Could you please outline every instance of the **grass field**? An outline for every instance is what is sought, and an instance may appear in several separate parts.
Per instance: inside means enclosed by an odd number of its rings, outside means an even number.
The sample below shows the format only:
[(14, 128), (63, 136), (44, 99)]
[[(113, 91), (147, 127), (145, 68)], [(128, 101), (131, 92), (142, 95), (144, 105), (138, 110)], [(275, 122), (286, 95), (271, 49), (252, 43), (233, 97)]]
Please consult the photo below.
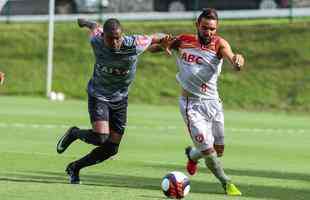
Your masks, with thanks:
[[(58, 155), (55, 150), (56, 141), (70, 125), (88, 127), (88, 118), (86, 102), (77, 101), (53, 102), (38, 98), (12, 97), (6, 97), (0, 96), (0, 125), (1, 129), (0, 152), (0, 200), (22, 200), (26, 199), (39, 200), (74, 200), (79, 199), (140, 200), (165, 199), (159, 188), (161, 179), (167, 172), (175, 170), (185, 172), (184, 168), (185, 158), (183, 150), (190, 142), (176, 106), (129, 105), (128, 127), (118, 155), (115, 159), (87, 169), (81, 172), (82, 185), (68, 185), (64, 170), (67, 163), (90, 151), (91, 147), (86, 144), (79, 142), (74, 143), (64, 154)], [(186, 199), (190, 200), (198, 199), (209, 200), (247, 199), (306, 200), (310, 199), (310, 169), (309, 165), (310, 117), (305, 115), (278, 113), (259, 113), (226, 111), (226, 151), (223, 161), (226, 171), (245, 194), (241, 197), (228, 197), (224, 195), (222, 189), (216, 180), (204, 166), (200, 163), (200, 173), (194, 177), (190, 177), (192, 190)]]

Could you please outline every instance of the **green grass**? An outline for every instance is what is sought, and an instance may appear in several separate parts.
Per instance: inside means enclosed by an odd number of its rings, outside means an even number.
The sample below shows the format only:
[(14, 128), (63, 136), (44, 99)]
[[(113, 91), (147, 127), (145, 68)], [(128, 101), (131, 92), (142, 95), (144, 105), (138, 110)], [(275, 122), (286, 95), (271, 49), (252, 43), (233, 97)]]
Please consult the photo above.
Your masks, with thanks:
[[(259, 110), (266, 109), (310, 111), (310, 72), (309, 68), (310, 60), (310, 51), (306, 51), (310, 45), (309, 29), (310, 23), (308, 18), (301, 18), (291, 23), (286, 19), (233, 20), (224, 20), (220, 23), (219, 34), (229, 41), (234, 50), (245, 55), (246, 61), (245, 71), (238, 73), (233, 72), (226, 61), (219, 82), (220, 92), (227, 108), (238, 109), (242, 108)], [(47, 24), (19, 23), (6, 24), (0, 23), (0, 43), (5, 50), (0, 52), (0, 57), (6, 58), (1, 60), (0, 70), (6, 72), (7, 82), (0, 90), (0, 94), (15, 95), (43, 96), (45, 93), (47, 41)], [(55, 30), (55, 41), (53, 85), (53, 90), (63, 92), (70, 98), (86, 99), (85, 89), (87, 82), (91, 75), (94, 58), (88, 40), (87, 31), (79, 29), (75, 23), (56, 23)], [(168, 57), (163, 53), (156, 54), (146, 53), (141, 56), (138, 66), (136, 79), (131, 89), (131, 101), (136, 103), (157, 104), (174, 104), (179, 92), (179, 88), (175, 78), (177, 70), (174, 57)], [(195, 29), (192, 21), (171, 21), (153, 22), (148, 21), (144, 22), (124, 22), (125, 33), (145, 33), (164, 32), (176, 35), (182, 33), (195, 33)]]
[[(83, 185), (68, 185), (64, 170), (67, 163), (90, 151), (92, 147), (81, 142), (75, 142), (63, 155), (58, 155), (55, 150), (57, 140), (69, 126), (75, 125), (88, 127), (87, 103), (83, 101), (77, 101), (51, 102), (42, 98), (10, 97), (0, 97), (0, 124), (1, 129), (0, 152), (0, 188), (1, 200), (47, 200), (51, 199), (64, 200), (86, 199), (137, 200), (164, 199), (159, 187), (161, 179), (167, 172), (175, 170), (185, 172), (184, 168), (185, 158), (183, 154), (183, 148), (190, 143), (185, 127), (179, 114), (177, 106), (157, 106), (129, 104), (128, 127), (120, 148), (120, 152), (114, 160), (109, 160), (102, 164), (83, 170), (81, 174)], [(190, 178), (192, 188), (187, 200), (209, 199), (216, 200), (233, 199), (248, 200), (306, 200), (310, 198), (309, 146), (310, 134), (309, 116), (282, 113), (226, 111), (226, 152), (222, 161), (227, 172), (242, 191), (244, 196), (236, 198), (225, 196), (217, 181), (200, 162), (200, 173), (196, 176)]]

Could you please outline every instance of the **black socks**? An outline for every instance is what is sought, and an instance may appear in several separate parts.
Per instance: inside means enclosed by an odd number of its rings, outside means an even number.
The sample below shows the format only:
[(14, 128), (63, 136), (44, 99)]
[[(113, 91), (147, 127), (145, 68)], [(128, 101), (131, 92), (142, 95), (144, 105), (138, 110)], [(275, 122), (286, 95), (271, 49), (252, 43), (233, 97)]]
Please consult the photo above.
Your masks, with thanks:
[(81, 129), (76, 131), (76, 137), (81, 140), (89, 144), (93, 144), (94, 145), (99, 146), (103, 145), (108, 138), (109, 136), (109, 134), (105, 134), (93, 132), (91, 129), (85, 130)]
[(118, 150), (119, 144), (113, 143), (111, 141), (107, 140), (102, 146), (97, 147), (94, 149), (88, 154), (82, 158), (74, 162), (74, 170), (78, 171), (83, 168), (86, 167), (102, 162), (107, 159), (116, 154), (117, 154)]

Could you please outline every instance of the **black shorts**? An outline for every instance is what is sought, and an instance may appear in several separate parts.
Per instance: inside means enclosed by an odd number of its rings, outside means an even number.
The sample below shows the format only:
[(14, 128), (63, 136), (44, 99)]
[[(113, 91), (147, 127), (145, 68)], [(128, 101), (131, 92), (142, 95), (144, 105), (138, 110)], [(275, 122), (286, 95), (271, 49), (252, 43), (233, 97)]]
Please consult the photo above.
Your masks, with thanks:
[(104, 101), (90, 95), (88, 95), (88, 109), (91, 122), (92, 123), (96, 121), (109, 121), (109, 128), (120, 134), (124, 133), (127, 122), (127, 113), (128, 101), (128, 97), (116, 102), (110, 102)]

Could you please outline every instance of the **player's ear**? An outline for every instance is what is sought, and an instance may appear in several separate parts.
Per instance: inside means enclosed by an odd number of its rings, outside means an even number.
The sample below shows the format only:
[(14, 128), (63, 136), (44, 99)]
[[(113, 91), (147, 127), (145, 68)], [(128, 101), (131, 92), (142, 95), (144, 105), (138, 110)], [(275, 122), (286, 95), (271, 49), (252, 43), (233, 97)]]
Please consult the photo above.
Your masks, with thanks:
[(198, 19), (195, 23), (195, 24), (198, 31), (199, 25)]

